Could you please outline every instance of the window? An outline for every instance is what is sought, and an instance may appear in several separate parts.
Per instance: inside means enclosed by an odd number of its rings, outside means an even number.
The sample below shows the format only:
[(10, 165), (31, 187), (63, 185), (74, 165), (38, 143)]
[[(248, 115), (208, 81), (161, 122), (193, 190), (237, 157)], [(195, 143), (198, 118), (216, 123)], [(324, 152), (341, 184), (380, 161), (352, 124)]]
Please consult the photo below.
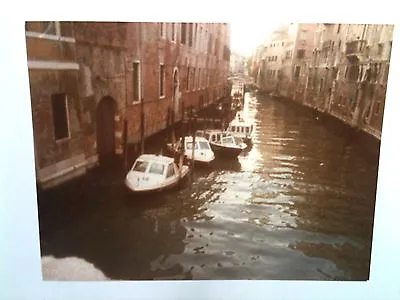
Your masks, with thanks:
[(383, 53), (383, 44), (381, 43), (379, 44), (378, 45), (378, 54), (380, 57)]
[(307, 36), (307, 30), (302, 30), (299, 34), (299, 40), (301, 41), (305, 41)]
[(341, 25), (342, 24), (338, 24), (337, 29), (337, 33), (340, 33)]
[(174, 164), (172, 163), (171, 163), (168, 165), (166, 177), (168, 178), (174, 176), (175, 174)]
[(187, 67), (187, 79), (186, 86), (186, 90), (189, 91), (190, 87), (190, 67)]
[(164, 38), (165, 36), (165, 23), (159, 23), (159, 33), (160, 37)]
[(157, 163), (153, 162), (150, 167), (148, 172), (153, 174), (162, 175), (163, 175), (165, 167), (163, 164), (159, 163)]
[(305, 54), (305, 50), (303, 49), (301, 49), (297, 51), (297, 58), (300, 59), (304, 58)]
[(172, 23), (171, 26), (171, 39), (172, 41), (176, 41), (176, 31), (175, 29), (176, 23)]
[(300, 68), (300, 66), (296, 66), (295, 70), (295, 74), (294, 75), (295, 79), (298, 79), (300, 75), (301, 66)]
[(133, 168), (133, 171), (141, 172), (145, 172), (148, 166), (148, 162), (145, 161), (137, 160)]
[(197, 89), (200, 89), (201, 77), (201, 71), (199, 67), (198, 69), (197, 84)]
[(139, 102), (140, 100), (140, 63), (138, 62), (133, 62), (132, 67), (134, 68), (132, 69), (133, 75), (133, 102)]
[(192, 47), (193, 45), (193, 23), (189, 23), (189, 46)]
[(160, 64), (159, 77), (159, 94), (160, 98), (165, 97), (165, 85), (164, 87), (165, 81), (165, 68), (163, 64)]
[[(357, 80), (359, 76), (359, 66), (355, 65), (356, 66), (350, 66), (349, 71), (345, 74), (348, 74), (349, 80), (352, 81), (357, 81)], [(347, 69), (345, 70), (347, 71)]]
[(381, 103), (380, 99), (376, 102), (375, 107), (375, 115), (378, 115), (380, 113), (381, 107)]
[(73, 37), (73, 27), (72, 22), (62, 21), (63, 22), (55, 21), (41, 21), (43, 22), (35, 21), (30, 21), (25, 23), (25, 29), (28, 35), (32, 37), (38, 37), (46, 39), (56, 40), (60, 39), (60, 40), (72, 42), (69, 38)]
[(197, 83), (196, 78), (196, 74), (197, 76), (196, 72), (196, 68), (193, 68), (193, 75), (192, 86), (192, 90), (195, 90), (196, 88), (196, 81)]
[(58, 31), (56, 27), (56, 22), (52, 21), (51, 22), (45, 21), (46, 22), (42, 22), (42, 29), (44, 34), (56, 35), (60, 35), (56, 32)]
[(187, 28), (187, 23), (182, 23), (181, 26), (181, 42), (182, 44), (186, 44)]
[[(193, 142), (191, 141), (192, 142), (187, 142), (186, 145), (186, 149), (188, 150), (192, 150), (192, 148)], [(198, 145), (196, 141), (195, 146), (195, 150), (199, 149), (198, 148)]]
[(67, 96), (62, 93), (58, 94), (53, 94), (51, 97), (51, 101), (53, 117), (54, 131), (55, 140), (65, 139), (69, 137), (69, 130), (67, 104)]
[(210, 149), (210, 146), (208, 142), (204, 141), (200, 141), (199, 144), (199, 148), (203, 150), (207, 150)]

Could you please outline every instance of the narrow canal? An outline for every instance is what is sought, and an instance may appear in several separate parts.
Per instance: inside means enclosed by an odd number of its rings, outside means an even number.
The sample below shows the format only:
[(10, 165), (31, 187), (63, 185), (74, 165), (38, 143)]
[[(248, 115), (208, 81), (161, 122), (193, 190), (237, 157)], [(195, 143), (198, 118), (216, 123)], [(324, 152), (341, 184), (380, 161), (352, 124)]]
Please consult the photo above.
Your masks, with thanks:
[(123, 186), (123, 173), (120, 168), (105, 171), (97, 170), (80, 179), (53, 190), (39, 193), (39, 215), (42, 256), (75, 257), (87, 260), (112, 280), (169, 279), (266, 279), (323, 280), (368, 280), (378, 160), (378, 145), (371, 145), (344, 127), (329, 124), (309, 111), (281, 101), (246, 93), (247, 114), (255, 121), (254, 146), (235, 161), (217, 161), (212, 169), (195, 169), (193, 181), (181, 189), (156, 196), (137, 198), (129, 196)]

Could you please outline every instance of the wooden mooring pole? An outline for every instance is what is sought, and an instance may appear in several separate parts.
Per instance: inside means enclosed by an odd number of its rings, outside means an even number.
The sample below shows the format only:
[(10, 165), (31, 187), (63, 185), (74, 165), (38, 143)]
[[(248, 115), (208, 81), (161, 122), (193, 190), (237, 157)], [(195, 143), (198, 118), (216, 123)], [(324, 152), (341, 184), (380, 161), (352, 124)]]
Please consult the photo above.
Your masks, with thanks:
[(140, 106), (141, 108), (141, 121), (140, 132), (141, 146), (140, 150), (142, 155), (144, 153), (145, 141), (144, 142), (145, 136), (145, 122), (144, 105), (144, 100), (142, 97)]

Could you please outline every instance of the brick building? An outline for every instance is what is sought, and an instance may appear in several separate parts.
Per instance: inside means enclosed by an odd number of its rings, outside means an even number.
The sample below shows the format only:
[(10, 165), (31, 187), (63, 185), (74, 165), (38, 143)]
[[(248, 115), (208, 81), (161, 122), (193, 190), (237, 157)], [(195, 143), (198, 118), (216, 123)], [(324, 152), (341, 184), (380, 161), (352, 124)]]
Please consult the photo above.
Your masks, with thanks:
[(144, 136), (148, 137), (166, 128), (169, 116), (173, 115), (175, 123), (181, 119), (184, 108), (191, 107), (198, 110), (219, 99), (230, 94), (228, 79), (229, 74), (230, 36), (229, 25), (220, 23), (116, 23), (80, 22), (26, 22), (26, 36), (34, 134), (37, 181), (42, 187), (50, 187), (80, 174), (110, 156), (124, 153), (124, 128), (126, 128), (126, 142), (132, 144), (138, 143), (141, 137), (141, 120), (144, 120)]

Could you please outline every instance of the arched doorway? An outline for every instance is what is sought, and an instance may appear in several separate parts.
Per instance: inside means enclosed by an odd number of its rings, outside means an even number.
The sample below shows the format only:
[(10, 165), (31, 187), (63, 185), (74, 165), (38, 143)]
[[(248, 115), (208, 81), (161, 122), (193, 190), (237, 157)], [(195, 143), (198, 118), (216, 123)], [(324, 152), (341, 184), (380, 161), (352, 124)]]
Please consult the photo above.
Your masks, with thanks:
[(175, 118), (175, 120), (179, 118), (180, 108), (180, 101), (179, 82), (179, 75), (178, 70), (175, 66), (173, 74), (173, 106)]
[(97, 150), (100, 164), (104, 163), (115, 156), (115, 122), (116, 104), (114, 100), (110, 97), (103, 97), (97, 106), (96, 117), (96, 124), (97, 146)]

